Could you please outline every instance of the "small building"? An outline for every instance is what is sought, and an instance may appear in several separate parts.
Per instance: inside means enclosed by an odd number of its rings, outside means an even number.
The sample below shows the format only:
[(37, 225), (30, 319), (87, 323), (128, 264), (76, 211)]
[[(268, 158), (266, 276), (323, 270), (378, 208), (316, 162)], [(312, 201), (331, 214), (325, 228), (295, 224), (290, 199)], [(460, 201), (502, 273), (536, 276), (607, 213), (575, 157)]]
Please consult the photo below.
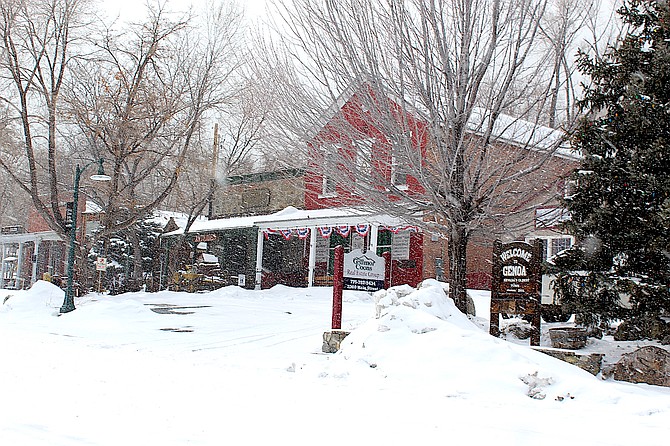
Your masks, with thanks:
[[(332, 285), (334, 248), (342, 244), (347, 252), (353, 249), (371, 250), (380, 255), (386, 252), (391, 252), (391, 284), (416, 284), (423, 278), (416, 272), (421, 271), (422, 256), (421, 243), (422, 235), (417, 227), (409, 226), (398, 219), (388, 215), (372, 213), (354, 208), (307, 210), (289, 207), (275, 213), (242, 217), (231, 217), (197, 222), (193, 224), (187, 236), (189, 243), (218, 259), (220, 275), (217, 279), (222, 284), (236, 284), (252, 289), (268, 288), (278, 284), (300, 287)], [(167, 239), (184, 233), (179, 230), (163, 235)], [(196, 265), (195, 272), (199, 272), (201, 268)]]
[[(0, 229), (0, 268), (1, 274), (0, 289), (23, 289), (28, 288), (38, 280), (45, 279), (52, 281), (60, 285), (66, 275), (68, 242), (50, 228), (44, 220), (34, 208), (29, 214), (28, 219), (25, 226), (11, 226)], [(86, 202), (85, 208), (79, 213), (77, 221), (77, 239), (81, 241), (93, 226), (96, 216), (99, 212), (92, 202)], [(68, 204), (62, 204), (61, 211), (63, 215), (67, 214)], [(78, 208), (84, 207), (83, 199)]]

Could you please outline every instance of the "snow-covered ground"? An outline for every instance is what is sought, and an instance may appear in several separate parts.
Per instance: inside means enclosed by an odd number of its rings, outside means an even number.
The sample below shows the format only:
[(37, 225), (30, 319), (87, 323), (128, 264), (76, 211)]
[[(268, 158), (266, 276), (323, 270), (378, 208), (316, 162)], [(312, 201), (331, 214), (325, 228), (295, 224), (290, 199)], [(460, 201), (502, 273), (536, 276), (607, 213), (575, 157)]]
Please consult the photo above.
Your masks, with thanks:
[[(352, 331), (338, 354), (321, 354), (322, 333), (330, 327), (331, 290), (326, 288), (296, 289), (280, 287), (262, 291), (246, 291), (233, 286), (205, 294), (162, 292), (112, 296), (92, 294), (77, 300), (77, 311), (56, 317), (64, 296), (60, 289), (40, 281), (30, 291), (0, 291), (0, 365), (0, 445), (254, 445), (258, 444), (301, 445), (480, 445), (666, 445), (670, 436), (670, 388), (606, 381), (529, 348), (525, 343), (491, 338), (483, 328), (488, 303), (486, 294), (475, 295), (479, 319), (474, 323), (457, 311), (435, 281), (409, 296), (390, 292), (380, 302), (378, 319), (374, 299), (366, 293), (345, 292), (343, 328)], [(588, 346), (605, 349), (606, 340)]]

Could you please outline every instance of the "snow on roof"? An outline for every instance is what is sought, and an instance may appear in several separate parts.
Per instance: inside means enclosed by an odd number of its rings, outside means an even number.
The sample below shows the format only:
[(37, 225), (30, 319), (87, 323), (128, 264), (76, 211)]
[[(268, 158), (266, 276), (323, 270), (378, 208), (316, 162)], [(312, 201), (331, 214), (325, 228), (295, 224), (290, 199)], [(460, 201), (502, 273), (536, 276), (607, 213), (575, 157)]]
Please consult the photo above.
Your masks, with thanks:
[(85, 203), (85, 208), (83, 212), (85, 214), (98, 214), (103, 212), (102, 207), (92, 201), (88, 200)]
[[(385, 214), (377, 214), (354, 208), (335, 208), (311, 210), (302, 210), (291, 206), (272, 214), (263, 215), (227, 218), (195, 222), (191, 227), (188, 233), (199, 233), (217, 231), (229, 229), (257, 227), (262, 230), (270, 228), (275, 229), (292, 229), (310, 227), (364, 224), (374, 224), (386, 226), (399, 226), (405, 224), (401, 219)], [(183, 229), (164, 234), (168, 236), (183, 234)]]
[[(159, 225), (163, 228), (169, 222), (170, 218), (174, 219), (175, 223), (181, 228), (185, 228), (189, 215), (189, 214), (170, 211), (160, 210), (155, 210), (152, 215), (152, 216), (147, 219), (147, 222), (154, 223)], [(196, 218), (196, 223), (200, 222), (207, 221), (207, 217), (200, 216)]]
[(329, 226), (363, 224), (363, 223), (396, 226), (403, 224), (402, 220), (385, 214), (376, 214), (356, 208), (334, 208), (311, 210), (301, 210), (290, 207), (271, 215), (258, 217), (255, 224), (262, 229), (270, 228), (279, 229), (288, 229), (301, 228), (311, 226)]
[(258, 217), (235, 217), (233, 218), (218, 219), (203, 221), (196, 221), (191, 227), (189, 232), (193, 233), (196, 232), (208, 232), (216, 230), (231, 229), (250, 227), (254, 227), (254, 219)]
[[(555, 154), (562, 157), (577, 159), (577, 155), (570, 147), (568, 141), (563, 141), (565, 134), (563, 131), (545, 126), (526, 120), (504, 114), (500, 114), (497, 118), (493, 126), (492, 132), (493, 136), (513, 144), (528, 145), (531, 150), (544, 150), (548, 151), (555, 150)], [(491, 117), (490, 112), (483, 108), (478, 107), (474, 109), (469, 121), (469, 125), (471, 130), (477, 133), (481, 133), (481, 129), (486, 128)]]
[[(524, 119), (505, 114), (498, 114), (492, 133), (494, 137), (516, 145), (527, 146), (532, 150), (542, 150), (553, 151), (554, 155), (564, 158), (579, 159), (580, 155), (571, 149), (568, 141), (562, 141), (565, 135), (563, 131), (549, 127)], [(342, 92), (324, 113), (322, 117), (306, 133), (307, 139), (311, 140), (330, 122), (340, 113), (345, 104), (351, 100), (361, 89), (349, 87)], [(468, 122), (470, 131), (481, 134), (481, 129), (486, 128), (487, 123), (491, 116), (491, 112), (483, 107), (476, 107), (472, 112)], [(389, 98), (397, 103), (403, 103), (414, 112), (415, 118), (420, 119), (422, 114), (416, 104), (410, 104), (406, 101), (396, 97)]]

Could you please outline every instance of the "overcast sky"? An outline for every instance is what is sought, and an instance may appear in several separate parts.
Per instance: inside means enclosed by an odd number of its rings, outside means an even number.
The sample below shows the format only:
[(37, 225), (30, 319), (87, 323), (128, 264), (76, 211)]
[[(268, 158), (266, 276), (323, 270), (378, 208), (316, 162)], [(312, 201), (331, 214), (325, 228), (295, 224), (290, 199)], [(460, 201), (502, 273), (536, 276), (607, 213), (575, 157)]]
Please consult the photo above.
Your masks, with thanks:
[[(134, 18), (141, 17), (145, 9), (146, 0), (99, 0), (102, 6), (102, 9), (109, 19), (118, 16), (122, 21), (131, 20)], [(253, 19), (263, 15), (265, 11), (265, 5), (267, 0), (236, 0), (238, 4), (243, 5), (246, 10), (248, 18)], [(192, 4), (198, 10), (210, 0), (167, 0), (173, 10), (186, 9)], [(165, 0), (151, 0), (156, 2)]]

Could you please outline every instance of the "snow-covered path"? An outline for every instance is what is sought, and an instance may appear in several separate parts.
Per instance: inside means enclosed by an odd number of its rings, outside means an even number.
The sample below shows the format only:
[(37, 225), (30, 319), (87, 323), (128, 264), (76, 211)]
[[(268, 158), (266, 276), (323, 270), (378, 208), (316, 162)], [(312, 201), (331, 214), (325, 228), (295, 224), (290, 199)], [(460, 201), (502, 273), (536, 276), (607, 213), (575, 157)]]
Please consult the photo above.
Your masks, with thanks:
[[(357, 328), (339, 355), (321, 355), (321, 335), (330, 325), (330, 290), (277, 288), (257, 293), (230, 287), (213, 293), (191, 295), (183, 293), (132, 294), (112, 297), (89, 295), (79, 302), (77, 311), (57, 318), (53, 314), (63, 296), (46, 284), (13, 296), (0, 309), (0, 445), (159, 445), (278, 444), (303, 445), (326, 444), (433, 444), (562, 445), (566, 443), (595, 445), (666, 444), (670, 429), (670, 393), (669, 389), (601, 381), (584, 372), (523, 347), (493, 339), (441, 304), (430, 307), (433, 312), (443, 307), (445, 321), (402, 305), (380, 320), (369, 320), (375, 311), (368, 295), (351, 293), (345, 296), (343, 328)], [(537, 401), (526, 396), (528, 388), (519, 378), (535, 371), (554, 380), (546, 389), (547, 399)], [(171, 306), (177, 314), (151, 311)], [(569, 393), (576, 397), (558, 401), (554, 397)]]

